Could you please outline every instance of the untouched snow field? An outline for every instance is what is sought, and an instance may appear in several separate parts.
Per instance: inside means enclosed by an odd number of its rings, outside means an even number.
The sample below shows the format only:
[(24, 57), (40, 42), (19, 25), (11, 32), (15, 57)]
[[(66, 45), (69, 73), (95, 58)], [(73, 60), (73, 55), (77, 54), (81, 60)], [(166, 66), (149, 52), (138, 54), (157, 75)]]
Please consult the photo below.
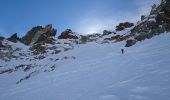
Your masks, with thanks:
[(125, 54), (121, 54), (121, 49), (124, 45), (124, 43), (115, 43), (105, 44), (89, 43), (76, 46), (74, 50), (67, 51), (67, 52), (59, 54), (55, 56), (60, 56), (64, 55), (77, 57), (74, 59), (66, 60), (55, 62), (56, 69), (52, 72), (40, 73), (23, 82), (19, 84), (16, 84), (16, 80), (24, 73), (18, 73), (4, 74), (0, 75), (0, 100), (169, 100), (170, 98), (170, 33), (166, 33), (159, 36), (157, 36), (149, 40), (146, 40), (135, 45), (129, 48), (125, 48)]

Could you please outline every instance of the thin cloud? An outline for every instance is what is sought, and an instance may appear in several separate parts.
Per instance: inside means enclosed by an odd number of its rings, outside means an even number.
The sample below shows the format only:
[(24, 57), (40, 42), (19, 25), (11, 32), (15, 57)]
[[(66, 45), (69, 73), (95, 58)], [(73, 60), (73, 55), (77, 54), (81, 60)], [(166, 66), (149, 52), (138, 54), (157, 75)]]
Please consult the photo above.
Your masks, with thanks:
[(110, 13), (109, 17), (108, 18), (104, 17), (102, 18), (98, 18), (98, 16), (95, 16), (91, 17), (87, 16), (81, 19), (78, 23), (78, 28), (77, 26), (78, 33), (83, 34), (95, 33), (99, 33), (106, 29), (109, 30), (114, 30), (116, 25), (117, 25), (121, 22), (125, 22), (127, 21), (135, 23), (140, 20), (140, 16), (143, 15), (148, 15), (150, 11), (153, 4), (159, 4), (160, 2), (160, 0), (134, 0), (134, 2), (133, 2), (136, 6), (135, 10), (131, 10), (124, 12), (126, 11), (114, 11), (114, 13)]
[(113, 14), (111, 14), (109, 15), (114, 17), (102, 18), (96, 18), (92, 17), (94, 18), (87, 17), (79, 21), (78, 25), (77, 29), (78, 27), (78, 33), (83, 34), (98, 33), (102, 32), (104, 30), (115, 30), (115, 26), (122, 22), (127, 22), (125, 21), (133, 22), (134, 22), (134, 23), (138, 21), (140, 17), (139, 16), (137, 12), (136, 13), (132, 12), (128, 11), (130, 12), (124, 12), (122, 15), (122, 12), (117, 12)]
[(162, 1), (160, 0), (134, 0), (134, 3), (139, 7), (138, 10), (138, 14), (141, 15), (148, 15), (150, 11), (153, 4), (158, 4)]
[(86, 19), (82, 19), (78, 24), (79, 24), (78, 27), (79, 25), (78, 31), (79, 33), (84, 34), (97, 33), (101, 32), (106, 29), (108, 29), (109, 30), (114, 28), (115, 23), (118, 23), (113, 19), (115, 18), (104, 18), (106, 19), (100, 18), (84, 18)]
[(135, 23), (140, 20), (141, 15), (148, 15), (150, 13), (152, 5), (155, 4), (159, 4), (160, 2), (160, 0), (134, 0), (134, 4), (135, 4), (137, 8), (134, 8), (138, 10), (132, 10), (125, 12), (118, 12), (116, 17), (115, 15), (115, 19), (117, 19), (119, 23), (122, 22), (128, 21), (131, 22)]

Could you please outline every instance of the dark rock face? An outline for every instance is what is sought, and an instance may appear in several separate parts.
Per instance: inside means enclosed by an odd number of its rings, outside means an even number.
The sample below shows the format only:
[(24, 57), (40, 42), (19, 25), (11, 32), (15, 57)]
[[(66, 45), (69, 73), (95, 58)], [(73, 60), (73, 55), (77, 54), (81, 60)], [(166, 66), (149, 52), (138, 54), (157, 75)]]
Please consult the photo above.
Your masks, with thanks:
[(118, 35), (111, 37), (113, 40), (119, 41), (121, 37), (120, 35)]
[(166, 29), (166, 31), (170, 31), (170, 0), (163, 0), (162, 3), (162, 8), (165, 14), (163, 16), (163, 22), (164, 20), (167, 24)]
[(153, 36), (154, 35), (145, 33), (141, 33), (134, 37), (136, 39), (134, 40), (141, 41), (147, 39), (149, 39), (153, 37)]
[(16, 43), (18, 41), (20, 41), (20, 37), (19, 39), (16, 32), (15, 34), (14, 34), (6, 40)]
[(162, 33), (166, 31), (170, 31), (170, 26), (169, 28), (170, 24), (170, 1), (168, 0), (162, 0), (161, 4), (157, 6), (155, 5), (153, 5), (149, 16), (147, 17), (143, 17), (142, 20), (143, 18), (143, 22), (142, 22), (135, 27), (135, 28), (131, 30), (131, 34), (134, 34), (143, 32), (148, 34), (152, 34), (154, 36), (156, 34)]
[[(130, 38), (134, 38), (134, 40), (128, 40), (126, 45), (124, 46), (128, 47), (134, 45), (136, 42), (141, 41), (147, 39), (149, 39), (155, 36), (165, 32), (170, 32), (170, 0), (162, 0), (161, 4), (159, 5), (153, 5), (149, 15), (147, 16), (141, 16), (141, 21), (139, 21), (135, 27), (131, 29), (129, 33), (121, 37), (121, 40), (126, 40)], [(118, 26), (117, 27), (117, 31), (123, 30), (124, 28), (123, 24), (122, 23)]]
[(45, 28), (46, 32), (44, 34), (49, 37), (57, 35), (56, 34), (57, 30), (52, 27), (52, 24), (48, 24), (48, 26), (47, 24)]
[(3, 41), (5, 38), (1, 36), (0, 37), (0, 41)]
[(43, 53), (46, 53), (46, 48), (40, 44), (35, 44), (30, 48), (31, 52), (32, 50), (35, 55)]
[(1, 36), (0, 37), (0, 48), (4, 47), (4, 44), (3, 46), (2, 42), (5, 38)]
[(98, 33), (95, 33), (87, 35), (88, 41), (89, 42), (97, 41), (98, 39), (102, 37), (102, 35)]
[(146, 17), (147, 16), (143, 15), (141, 17), (141, 21), (143, 21)]
[(41, 35), (38, 39), (34, 44), (42, 43), (43, 44), (47, 43), (48, 44), (54, 44), (55, 39), (51, 38), (53, 37), (48, 37), (45, 35)]
[[(35, 36), (37, 33), (38, 35), (38, 31), (43, 30), (43, 27), (41, 26), (35, 26), (37, 27), (33, 27), (21, 40), (24, 44), (28, 45), (31, 44), (32, 40)], [(40, 33), (40, 35), (41, 35), (41, 34)]]
[(131, 40), (127, 40), (126, 43), (125, 47), (129, 47), (135, 45), (136, 44), (136, 40), (129, 39)]
[(107, 31), (109, 30), (104, 30), (102, 36), (104, 36), (112, 34), (117, 34), (115, 32)]
[(81, 36), (80, 42), (83, 44), (87, 43), (89, 39), (88, 38), (87, 36)]
[(134, 26), (134, 24), (129, 22), (123, 22), (125, 23), (121, 23), (117, 26), (116, 27), (116, 31), (121, 31), (125, 29), (125, 28), (129, 28), (133, 26)]
[(45, 43), (50, 40), (51, 40), (50, 37), (54, 37), (56, 35), (56, 31), (52, 26), (51, 24), (48, 25), (44, 27), (42, 26), (37, 26), (32, 28), (21, 40), (24, 44), (28, 45), (38, 43), (45, 42)]
[(66, 29), (65, 31), (61, 33), (61, 35), (57, 38), (60, 39), (78, 39), (78, 35), (77, 37), (76, 34), (74, 32), (73, 33), (71, 29)]
[(4, 46), (0, 40), (0, 48), (4, 47)]

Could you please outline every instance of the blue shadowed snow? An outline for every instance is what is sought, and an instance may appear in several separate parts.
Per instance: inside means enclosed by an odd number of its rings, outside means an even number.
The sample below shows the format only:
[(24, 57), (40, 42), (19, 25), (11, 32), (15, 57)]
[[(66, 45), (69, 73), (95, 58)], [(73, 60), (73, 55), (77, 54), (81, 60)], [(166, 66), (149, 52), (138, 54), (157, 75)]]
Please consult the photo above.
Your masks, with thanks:
[(76, 59), (72, 60), (56, 62), (56, 67), (55, 71), (48, 73), (41, 73), (25, 81), (18, 85), (15, 84), (16, 78), (23, 73), (17, 73), (8, 75), (0, 75), (0, 100), (169, 100), (170, 96), (170, 46), (170, 33), (165, 33), (148, 40), (144, 41), (137, 44), (129, 48), (125, 48), (125, 54), (122, 55), (120, 50), (124, 43), (106, 44), (101, 44), (93, 43), (83, 44), (78, 46), (73, 50), (63, 53), (62, 53), (57, 56), (67, 55), (76, 57)]

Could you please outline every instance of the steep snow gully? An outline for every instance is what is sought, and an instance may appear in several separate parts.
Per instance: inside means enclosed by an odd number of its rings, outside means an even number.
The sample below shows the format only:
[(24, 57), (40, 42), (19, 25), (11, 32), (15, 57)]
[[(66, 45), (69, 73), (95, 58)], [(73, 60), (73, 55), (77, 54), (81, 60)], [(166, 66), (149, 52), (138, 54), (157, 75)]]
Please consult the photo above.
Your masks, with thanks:
[(21, 84), (16, 84), (16, 79), (24, 73), (13, 73), (8, 75), (4, 74), (0, 75), (0, 100), (169, 100), (170, 96), (170, 46), (170, 33), (165, 33), (148, 40), (146, 40), (135, 45), (129, 48), (125, 48), (125, 53), (121, 54), (120, 48), (125, 44), (122, 42), (118, 43), (102, 44), (98, 44), (94, 42), (80, 45), (73, 50), (58, 54), (58, 56), (63, 55), (68, 55), (77, 57), (73, 60), (61, 61), (55, 63), (56, 68), (54, 71), (47, 73), (40, 73), (32, 78), (22, 82)]

